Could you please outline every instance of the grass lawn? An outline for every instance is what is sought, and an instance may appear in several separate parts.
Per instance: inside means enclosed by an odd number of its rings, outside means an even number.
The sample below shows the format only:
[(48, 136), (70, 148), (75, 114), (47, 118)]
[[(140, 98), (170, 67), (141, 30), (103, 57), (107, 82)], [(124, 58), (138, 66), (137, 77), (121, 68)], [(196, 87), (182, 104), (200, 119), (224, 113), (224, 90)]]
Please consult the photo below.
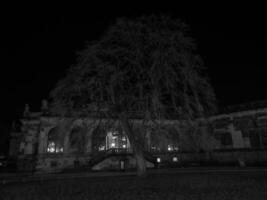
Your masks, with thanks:
[(267, 173), (255, 173), (221, 174), (211, 174), (213, 173), (203, 174), (190, 173), (182, 174), (163, 174), (151, 175), (144, 179), (140, 179), (134, 176), (116, 177), (81, 178), (77, 179), (61, 180), (38, 182), (7, 185), (0, 185), (0, 199), (24, 200), (39, 199), (37, 200), (52, 199), (68, 200), (73, 199), (77, 200), (84, 199), (105, 199), (109, 200), (116, 199), (131, 199), (135, 200), (142, 199), (151, 199), (155, 200), (160, 199), (173, 199), (214, 200), (238, 199), (243, 200), (251, 199), (256, 200), (267, 199)]

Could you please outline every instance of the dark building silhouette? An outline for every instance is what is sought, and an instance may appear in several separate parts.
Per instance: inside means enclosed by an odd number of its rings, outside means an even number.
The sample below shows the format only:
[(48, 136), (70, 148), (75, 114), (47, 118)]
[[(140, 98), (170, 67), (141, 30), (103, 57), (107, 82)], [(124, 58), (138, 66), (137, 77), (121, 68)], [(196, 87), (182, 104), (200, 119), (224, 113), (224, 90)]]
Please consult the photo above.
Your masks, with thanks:
[[(42, 112), (31, 112), (28, 105), (25, 107), (24, 117), (20, 120), (21, 124), (11, 134), (10, 150), (9, 153), (11, 158), (16, 158), (19, 170), (57, 171), (69, 168), (74, 168), (83, 167), (89, 169), (99, 170), (106, 169), (122, 169), (135, 167), (135, 159), (133, 158), (131, 145), (127, 137), (122, 130), (117, 129), (102, 129), (93, 125), (89, 129), (85, 130), (81, 128), (81, 124), (85, 124), (89, 125), (93, 118), (77, 119), (72, 119), (70, 124), (67, 118), (63, 118), (49, 115), (47, 103), (43, 101)], [(218, 114), (207, 119), (212, 124), (212, 137), (215, 139), (213, 144), (209, 144), (211, 141), (204, 138), (201, 142), (206, 142), (210, 146), (209, 157), (201, 150), (196, 153), (182, 148), (183, 143), (180, 136), (175, 141), (167, 138), (160, 144), (154, 141), (154, 137), (156, 133), (152, 131), (147, 134), (144, 143), (145, 157), (147, 161), (147, 167), (154, 167), (160, 164), (178, 165), (185, 163), (207, 161), (224, 164), (230, 163), (235, 164), (264, 164), (267, 160), (267, 102), (258, 102), (231, 107), (227, 107)], [(178, 136), (185, 133), (179, 133), (175, 127), (179, 121), (175, 120), (165, 120), (165, 123), (170, 127), (169, 131), (177, 131)], [(67, 128), (62, 130), (59, 125), (64, 119), (68, 124)]]

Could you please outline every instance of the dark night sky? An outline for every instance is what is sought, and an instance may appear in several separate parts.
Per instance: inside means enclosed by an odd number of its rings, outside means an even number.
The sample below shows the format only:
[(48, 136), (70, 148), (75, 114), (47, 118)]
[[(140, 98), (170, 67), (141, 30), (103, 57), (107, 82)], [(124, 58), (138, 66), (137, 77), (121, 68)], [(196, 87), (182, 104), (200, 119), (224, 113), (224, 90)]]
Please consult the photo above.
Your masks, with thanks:
[(217, 96), (219, 105), (229, 105), (256, 100), (262, 100), (267, 99), (267, 68), (266, 64), (267, 36), (265, 16), (259, 9), (248, 6), (244, 9), (240, 7), (231, 8), (219, 6), (212, 8), (207, 7), (203, 8), (190, 6), (174, 5), (156, 7), (135, 5), (124, 5), (124, 7), (106, 5), (105, 7), (67, 8), (60, 7), (54, 8), (39, 7), (35, 8), (7, 7), (1, 17), (1, 61), (0, 85), (1, 97), (0, 104), (1, 108), (0, 121), (11, 121), (22, 114), (25, 103), (29, 103), (33, 110), (38, 110), (42, 99), (46, 98), (58, 79), (64, 77), (65, 69), (75, 63), (75, 52), (83, 48), (86, 40), (94, 40), (99, 38), (108, 25), (118, 17), (125, 16), (129, 17), (153, 13), (167, 13), (174, 17), (183, 19), (191, 28), (191, 32), (198, 46), (198, 52), (202, 57), (208, 69), (209, 75)]

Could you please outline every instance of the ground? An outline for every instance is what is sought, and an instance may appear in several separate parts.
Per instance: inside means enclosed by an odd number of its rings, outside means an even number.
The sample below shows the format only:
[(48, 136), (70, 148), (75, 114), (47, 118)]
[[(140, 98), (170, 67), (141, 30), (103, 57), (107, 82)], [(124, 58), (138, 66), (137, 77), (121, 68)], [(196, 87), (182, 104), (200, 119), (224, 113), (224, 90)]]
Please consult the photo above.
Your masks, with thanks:
[(231, 199), (235, 200), (239, 199), (246, 200), (252, 199), (262, 200), (267, 198), (267, 170), (220, 170), (194, 170), (174, 171), (174, 169), (171, 173), (162, 171), (154, 173), (149, 173), (146, 178), (139, 178), (131, 174), (123, 176), (94, 176), (90, 177), (88, 176), (82, 177), (82, 176), (63, 178), (36, 180), (27, 181), (26, 179), (22, 182), (5, 183), (0, 185), (0, 199), (18, 199), (22, 200), (41, 199), (60, 199), (68, 200), (73, 199), (77, 200), (84, 199), (106, 199), (110, 200), (115, 199), (151, 199), (155, 200), (160, 199), (177, 199), (175, 200), (183, 199), (198, 200), (202, 199), (209, 200), (220, 200)]

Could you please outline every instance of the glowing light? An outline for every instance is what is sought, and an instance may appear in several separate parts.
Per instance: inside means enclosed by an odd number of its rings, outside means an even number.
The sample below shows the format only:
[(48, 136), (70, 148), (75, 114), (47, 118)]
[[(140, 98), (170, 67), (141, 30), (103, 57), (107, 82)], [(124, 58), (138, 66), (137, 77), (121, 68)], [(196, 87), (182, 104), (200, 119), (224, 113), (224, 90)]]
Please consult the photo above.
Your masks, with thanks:
[(173, 149), (170, 144), (169, 146), (168, 144), (168, 151), (172, 151)]
[(52, 153), (53, 153), (57, 150), (55, 148), (55, 143), (53, 142), (49, 142), (47, 149), (47, 152)]
[(52, 153), (55, 152), (55, 148), (53, 147), (48, 147), (48, 152)]
[(63, 147), (59, 148), (57, 146), (56, 151), (56, 153), (63, 152)]
[(104, 145), (100, 145), (102, 146), (99, 146), (99, 151), (101, 151), (105, 150), (105, 146)]
[(126, 146), (127, 145), (123, 144), (123, 148), (126, 148)]
[(50, 153), (56, 153), (63, 152), (63, 147), (60, 147), (56, 146), (55, 142), (49, 142), (47, 148), (47, 152)]
[(161, 158), (158, 157), (157, 160), (158, 164), (159, 163), (161, 162)]
[(122, 137), (122, 141), (126, 141), (126, 137)]
[(178, 158), (177, 157), (173, 157), (173, 162), (178, 162)]
[(111, 147), (115, 147), (115, 143), (111, 143)]

